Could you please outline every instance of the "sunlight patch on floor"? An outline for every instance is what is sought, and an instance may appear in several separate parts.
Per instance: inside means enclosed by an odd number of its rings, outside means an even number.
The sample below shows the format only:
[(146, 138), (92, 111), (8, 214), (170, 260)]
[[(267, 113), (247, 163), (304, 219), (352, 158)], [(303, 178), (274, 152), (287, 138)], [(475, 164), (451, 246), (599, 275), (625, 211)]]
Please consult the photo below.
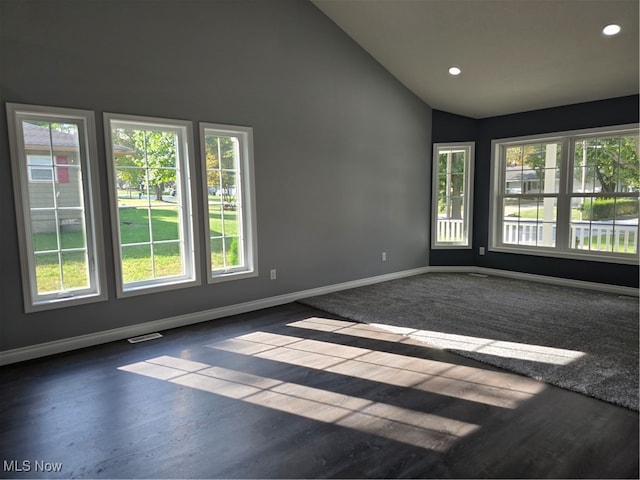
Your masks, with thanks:
[[(435, 360), (415, 355), (416, 348), (431, 348), (407, 337), (407, 331), (345, 321), (313, 317), (288, 324), (279, 332), (255, 331), (205, 345), (210, 349), (241, 355), (239, 364), (251, 367), (251, 358), (258, 362), (265, 360), (307, 369), (309, 374), (317, 372), (349, 379), (407, 389), (406, 393), (425, 395), (420, 410), (416, 410), (347, 394), (241, 371), (217, 365), (169, 356), (161, 356), (119, 367), (119, 370), (137, 374), (317, 421), (334, 424), (440, 452), (446, 451), (459, 439), (477, 430), (479, 425), (459, 420), (454, 412), (461, 406), (455, 402), (469, 402), (466, 407), (514, 409), (544, 389), (545, 384), (516, 374)], [(437, 414), (428, 412), (430, 400), (443, 396), (450, 397), (450, 414), (440, 408)], [(305, 330), (322, 332), (322, 340), (305, 337)], [(407, 347), (415, 354), (401, 354), (403, 349)], [(368, 387), (365, 382), (355, 389)], [(305, 373), (304, 378), (314, 379)], [(394, 349), (401, 353), (389, 353)]]
[(434, 331), (413, 329), (382, 324), (370, 324), (381, 329), (400, 334), (441, 349), (475, 352), (505, 358), (510, 358), (556, 365), (566, 365), (584, 356), (584, 352), (538, 345), (504, 341), (463, 335), (452, 334)]
[[(544, 388), (544, 384), (520, 375), (506, 372), (500, 372), (383, 351), (373, 350), (349, 361), (336, 361), (324, 368), (328, 371), (403, 387), (407, 387), (433, 393), (506, 408), (516, 408), (519, 403), (538, 393)], [(372, 325), (352, 322), (312, 317), (307, 319), (290, 323), (288, 326), (327, 332), (338, 335), (346, 335), (386, 342), (406, 343), (411, 340), (401, 331), (392, 332)], [(267, 347), (268, 343), (261, 343), (261, 347), (245, 345), (244, 350), (261, 350), (253, 355), (263, 358), (279, 357), (280, 361), (298, 364), (303, 361), (294, 353), (298, 348), (298, 343), (292, 343), (279, 349)], [(223, 342), (208, 346), (221, 349), (236, 348)], [(326, 355), (331, 355), (334, 343), (326, 343)], [(238, 336), (234, 342), (250, 341), (252, 337)], [(294, 351), (289, 356), (282, 352), (282, 348)], [(425, 345), (414, 340), (412, 345)], [(270, 340), (264, 336), (260, 339), (265, 342)]]
[(557, 365), (566, 365), (584, 356), (585, 352), (539, 345), (502, 341), (491, 339), (404, 327), (382, 324), (364, 324), (346, 321), (312, 317), (304, 320), (290, 323), (290, 326), (361, 337), (365, 337), (373, 331), (381, 331), (388, 332), (386, 336), (375, 336), (379, 339), (395, 341), (399, 341), (398, 336), (403, 336), (440, 349), (444, 349), (475, 352), (506, 358), (525, 360)]
[(448, 450), (457, 440), (477, 430), (479, 426), (474, 424), (384, 403), (257, 375), (168, 356), (163, 356), (120, 367), (120, 370), (150, 377), (279, 411), (313, 420), (337, 425), (420, 447), (442, 452)]

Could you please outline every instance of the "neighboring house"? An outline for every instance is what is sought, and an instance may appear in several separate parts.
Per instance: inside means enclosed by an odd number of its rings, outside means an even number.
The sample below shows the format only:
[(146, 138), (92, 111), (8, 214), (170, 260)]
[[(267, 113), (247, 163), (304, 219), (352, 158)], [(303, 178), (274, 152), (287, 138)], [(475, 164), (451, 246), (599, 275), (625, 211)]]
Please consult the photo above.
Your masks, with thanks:
[(534, 169), (516, 166), (514, 167), (507, 167), (505, 180), (506, 186), (506, 193), (518, 194), (527, 193), (537, 193), (541, 192), (540, 180)]
[[(27, 167), (27, 176), (32, 223), (32, 233), (56, 232), (56, 225), (59, 225), (61, 230), (80, 230), (83, 223), (84, 204), (81, 178), (79, 141), (76, 134), (25, 122), (22, 124), (23, 130)], [(117, 155), (130, 153), (132, 149), (117, 146), (115, 150)]]

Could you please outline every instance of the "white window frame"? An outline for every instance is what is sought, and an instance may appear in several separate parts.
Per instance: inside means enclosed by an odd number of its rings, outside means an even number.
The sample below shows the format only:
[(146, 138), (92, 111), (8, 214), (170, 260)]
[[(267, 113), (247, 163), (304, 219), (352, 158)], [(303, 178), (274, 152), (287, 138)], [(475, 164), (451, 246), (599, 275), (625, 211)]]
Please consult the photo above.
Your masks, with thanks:
[[(94, 113), (90, 111), (66, 108), (8, 103), (6, 104), (15, 203), (17, 222), (24, 306), (27, 313), (107, 300), (105, 264), (101, 212), (99, 205), (99, 182), (96, 164), (98, 156), (97, 150)], [(82, 173), (82, 185), (89, 284), (87, 288), (41, 294), (37, 292), (35, 254), (31, 224), (31, 210), (29, 196), (30, 173), (26, 160), (27, 156), (22, 125), (22, 120), (34, 120), (64, 123), (72, 123), (78, 126), (78, 145), (80, 152), (80, 166)]]
[[(188, 121), (151, 117), (110, 113), (104, 113), (105, 142), (108, 166), (109, 194), (111, 210), (112, 238), (115, 265), (117, 297), (121, 298), (201, 285), (201, 270), (199, 264), (198, 217), (196, 196), (195, 167), (192, 123)], [(182, 223), (180, 234), (183, 245), (183, 262), (185, 273), (181, 275), (124, 283), (123, 277), (118, 195), (116, 166), (114, 160), (112, 126), (159, 131), (170, 131), (178, 134), (178, 154), (180, 191), (182, 195), (181, 201), (183, 209), (181, 213)]]
[[(209, 284), (258, 276), (257, 259), (257, 238), (253, 147), (253, 129), (250, 127), (200, 122), (199, 127), (202, 173), (203, 209), (205, 231), (207, 278)], [(223, 136), (231, 136), (237, 138), (239, 143), (238, 148), (239, 157), (238, 162), (238, 213), (240, 217), (240, 235), (243, 239), (241, 253), (244, 265), (240, 266), (214, 270), (212, 265), (211, 236), (209, 217), (208, 185), (207, 178), (206, 145), (205, 134), (213, 134)]]
[[(473, 197), (475, 153), (475, 142), (456, 142), (452, 143), (434, 143), (433, 147), (432, 192), (432, 226), (431, 245), (432, 249), (471, 249), (473, 240)], [(447, 240), (439, 240), (439, 230), (441, 227), (438, 216), (439, 188), (439, 153), (446, 150), (462, 150), (466, 151), (465, 158), (463, 196), (463, 215), (462, 224), (456, 228), (461, 229), (462, 233), (465, 237), (463, 241)], [(452, 231), (448, 226), (446, 231)]]
[[(515, 253), (538, 256), (627, 264), (637, 264), (639, 259), (637, 243), (635, 254), (607, 252), (594, 250), (580, 250), (569, 247), (571, 210), (571, 198), (577, 195), (571, 192), (574, 151), (575, 141), (596, 136), (613, 136), (638, 133), (639, 124), (626, 124), (614, 126), (586, 129), (492, 140), (491, 186), (489, 219), (489, 251)], [(502, 241), (503, 206), (502, 197), (514, 195), (503, 192), (505, 181), (504, 175), (505, 171), (503, 153), (504, 147), (526, 143), (545, 143), (555, 141), (562, 142), (562, 148), (559, 193), (553, 194), (557, 199), (556, 236), (555, 247), (507, 244)], [(636, 236), (636, 243), (640, 235), (640, 231)]]

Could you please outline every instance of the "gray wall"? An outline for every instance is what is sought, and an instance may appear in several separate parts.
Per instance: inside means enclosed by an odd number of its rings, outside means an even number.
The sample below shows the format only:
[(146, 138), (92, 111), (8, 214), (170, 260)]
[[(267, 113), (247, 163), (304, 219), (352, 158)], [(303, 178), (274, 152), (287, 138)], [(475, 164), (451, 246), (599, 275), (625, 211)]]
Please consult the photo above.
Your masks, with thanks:
[[(428, 262), (429, 179), (431, 150), (431, 109), (410, 93), (310, 3), (296, 0), (218, 1), (138, 1), (4, 0), (0, 1), (0, 101), (11, 102), (88, 109), (96, 112), (102, 199), (108, 271), (109, 301), (25, 315), (23, 308), (5, 112), (0, 115), (0, 197), (2, 230), (0, 256), (0, 350), (5, 350), (376, 275), (426, 266)], [(102, 119), (104, 111), (252, 126), (254, 135), (259, 261), (260, 276), (255, 278), (116, 300), (111, 245)], [(268, 271), (277, 267), (278, 279), (270, 282)], [(380, 262), (380, 252), (388, 251), (388, 262)]]

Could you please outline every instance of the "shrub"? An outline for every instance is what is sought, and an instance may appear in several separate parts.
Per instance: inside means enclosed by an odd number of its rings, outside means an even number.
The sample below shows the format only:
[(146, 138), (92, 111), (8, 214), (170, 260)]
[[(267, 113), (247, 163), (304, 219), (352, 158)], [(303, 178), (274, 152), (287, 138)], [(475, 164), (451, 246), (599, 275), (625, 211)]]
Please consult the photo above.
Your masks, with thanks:
[(238, 238), (234, 237), (231, 243), (229, 251), (229, 265), (234, 266), (238, 265)]
[(621, 198), (617, 199), (611, 198), (597, 198), (591, 203), (585, 204), (582, 213), (582, 219), (594, 221), (607, 220), (628, 216), (637, 216), (639, 211), (638, 200)]

